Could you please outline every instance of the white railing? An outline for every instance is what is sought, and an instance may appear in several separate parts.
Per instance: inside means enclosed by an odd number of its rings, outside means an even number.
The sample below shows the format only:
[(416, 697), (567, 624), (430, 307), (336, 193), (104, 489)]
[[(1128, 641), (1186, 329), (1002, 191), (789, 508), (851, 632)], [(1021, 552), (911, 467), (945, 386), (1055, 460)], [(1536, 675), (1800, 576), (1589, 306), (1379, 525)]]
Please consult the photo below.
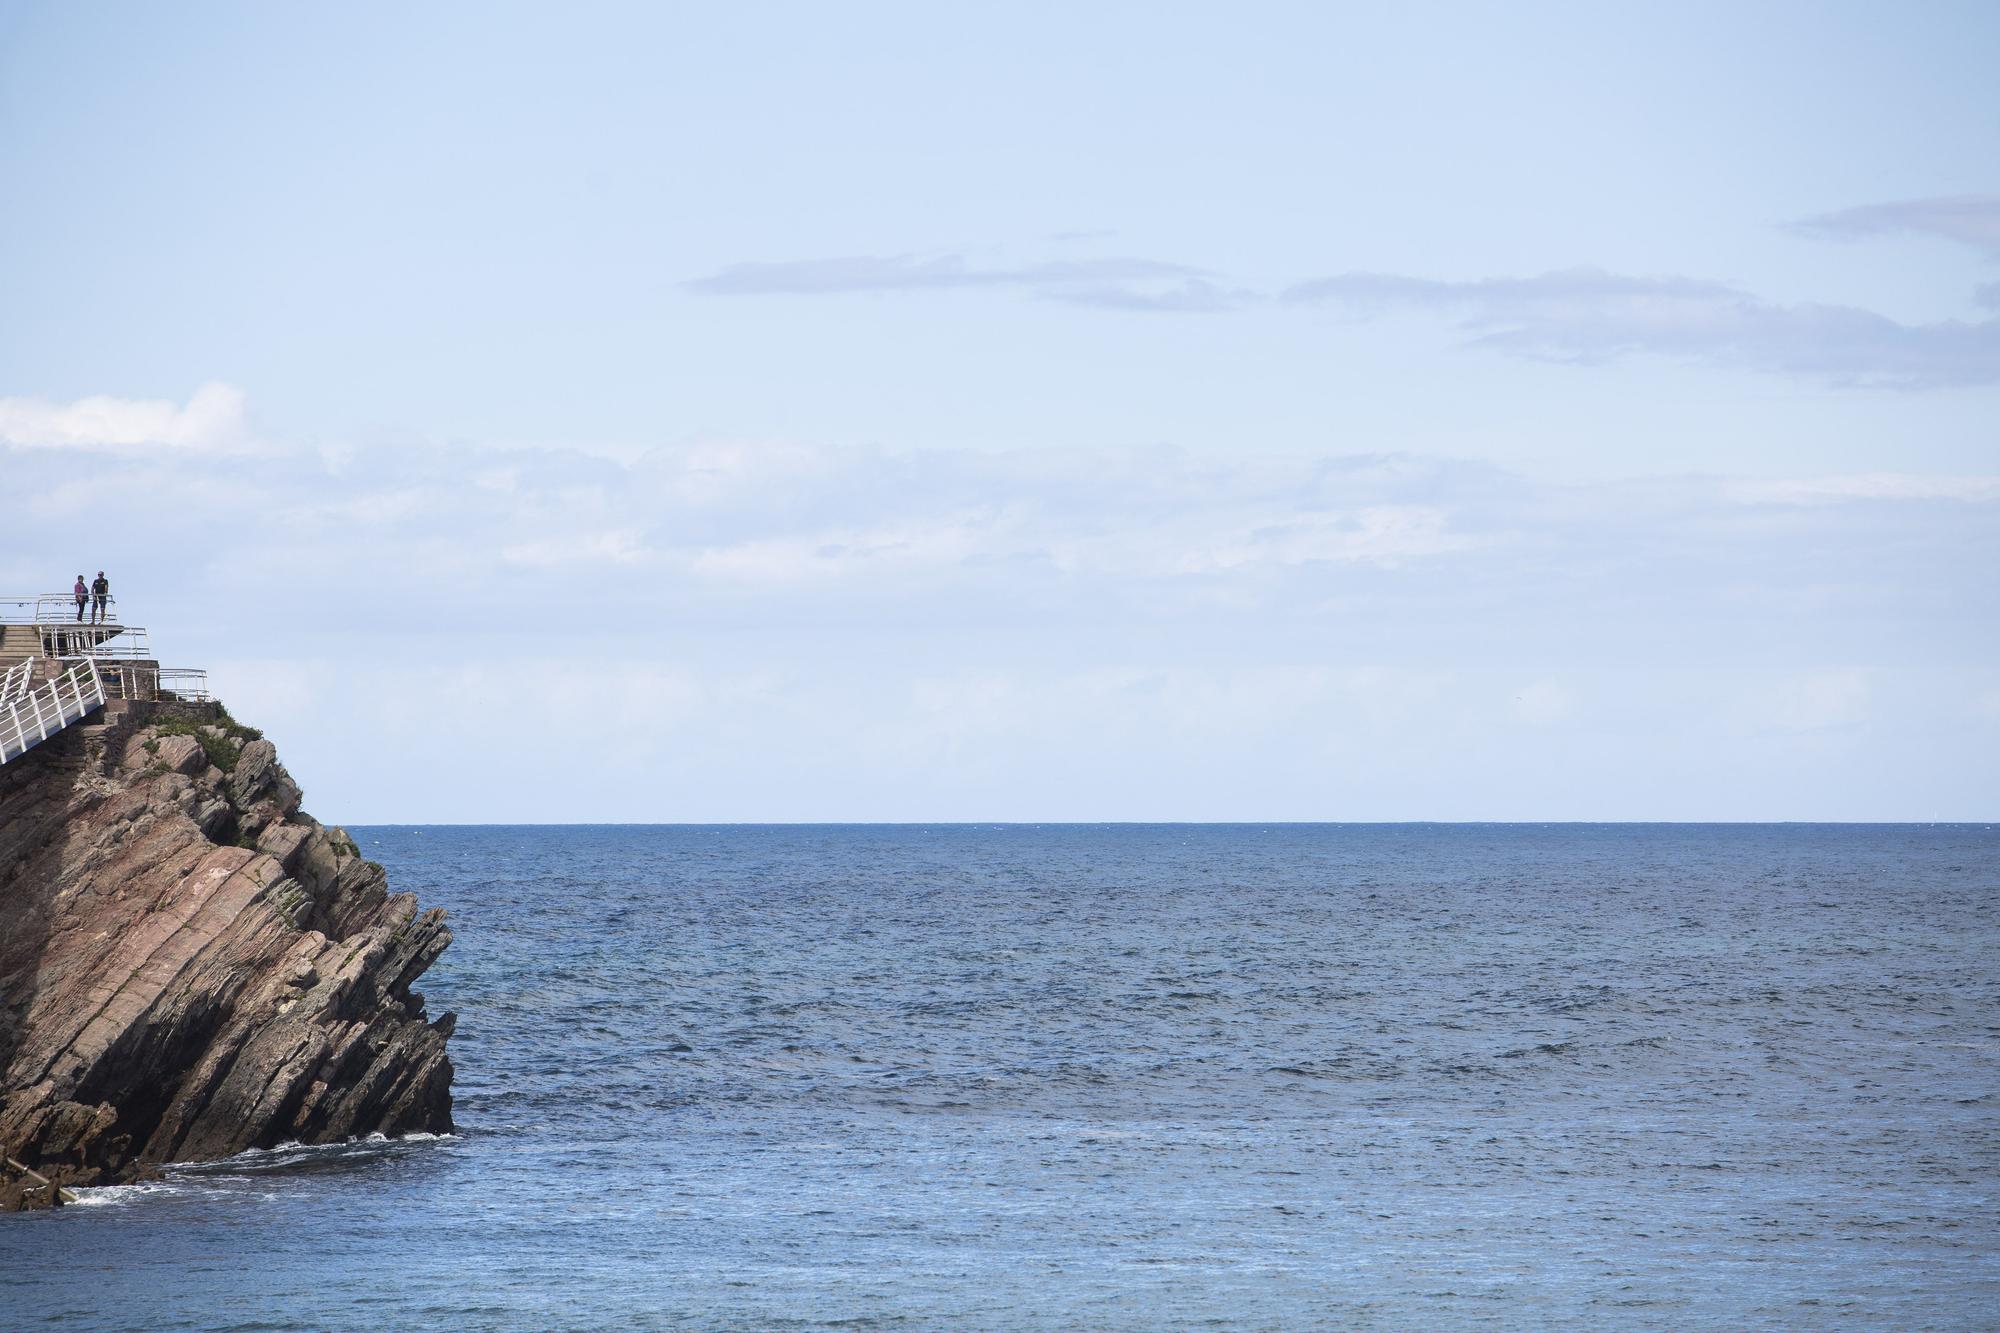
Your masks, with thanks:
[[(213, 702), (205, 670), (158, 667), (146, 628), (116, 623), (116, 598), (108, 599), (107, 620), (94, 622), (94, 606), (88, 609), (83, 620), (75, 620), (75, 604), (72, 594), (0, 595), (0, 624), (33, 625), (39, 656), (75, 667), (94, 662), (97, 682), (107, 698), (152, 701)], [(32, 658), (0, 676), (0, 705), (32, 688), (35, 671)]]
[(156, 671), (156, 697), (163, 699), (176, 699), (186, 702), (214, 702), (214, 697), (209, 691), (206, 671), (202, 669), (180, 668), (161, 668)]
[[(0, 595), (0, 623), (47, 623), (76, 621), (76, 605), (74, 594), (70, 593)], [(107, 620), (115, 619), (116, 596), (108, 596), (106, 608)], [(94, 614), (94, 602), (87, 602), (84, 619), (86, 624)]]
[(12, 668), (0, 675), (0, 703), (4, 703), (26, 692), (33, 678), (34, 660), (30, 658), (22, 661)]
[(163, 668), (147, 663), (100, 662), (99, 673), (107, 698), (150, 701), (213, 702), (204, 669)]
[(63, 658), (87, 656), (102, 658), (153, 658), (146, 628), (86, 624), (39, 624), (36, 629), (43, 655)]
[[(94, 599), (87, 599), (81, 622), (77, 616), (77, 604), (74, 593), (66, 593), (37, 595), (32, 616), (36, 623), (89, 623), (97, 617)], [(107, 596), (103, 623), (116, 623), (115, 611), (117, 603), (115, 596)]]
[(19, 698), (0, 705), (0, 763), (8, 762), (104, 705), (107, 697), (95, 661), (86, 659)]

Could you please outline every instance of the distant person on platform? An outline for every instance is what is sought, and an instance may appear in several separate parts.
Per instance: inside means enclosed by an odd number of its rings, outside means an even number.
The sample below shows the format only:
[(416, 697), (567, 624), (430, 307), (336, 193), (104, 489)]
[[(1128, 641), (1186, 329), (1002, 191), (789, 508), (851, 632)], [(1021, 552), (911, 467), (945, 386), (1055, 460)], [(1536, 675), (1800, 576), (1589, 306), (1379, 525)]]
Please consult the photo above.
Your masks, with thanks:
[(80, 572), (76, 577), (73, 593), (77, 609), (76, 619), (77, 623), (82, 623), (85, 619), (89, 598), (89, 592), (83, 576)]
[(110, 586), (104, 572), (100, 570), (91, 586), (94, 603), (93, 623), (101, 624), (105, 621), (110, 592)]

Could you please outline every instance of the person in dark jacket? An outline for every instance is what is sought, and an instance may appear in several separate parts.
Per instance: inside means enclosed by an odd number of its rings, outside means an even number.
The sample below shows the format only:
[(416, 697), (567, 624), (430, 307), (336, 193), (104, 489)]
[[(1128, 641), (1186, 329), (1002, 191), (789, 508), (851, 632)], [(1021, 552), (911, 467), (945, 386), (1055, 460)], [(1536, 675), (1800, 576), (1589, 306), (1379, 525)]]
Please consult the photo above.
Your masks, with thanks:
[(110, 586), (104, 572), (100, 570), (91, 586), (94, 604), (93, 615), (93, 623), (104, 623), (110, 592)]

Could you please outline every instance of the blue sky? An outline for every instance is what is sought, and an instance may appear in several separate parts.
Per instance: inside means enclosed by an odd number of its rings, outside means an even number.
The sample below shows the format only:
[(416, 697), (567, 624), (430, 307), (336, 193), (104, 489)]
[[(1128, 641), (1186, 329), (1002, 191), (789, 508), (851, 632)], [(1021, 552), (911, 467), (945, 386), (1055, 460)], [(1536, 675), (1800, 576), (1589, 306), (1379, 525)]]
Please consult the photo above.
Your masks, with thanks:
[(981, 16), (924, 6), (0, 6), (0, 472), (13, 515), (0, 533), (0, 591), (34, 591), (103, 566), (170, 660), (209, 667), (239, 715), (270, 728), (322, 817), (339, 820), (1991, 818), (2000, 804), (2000, 171), (1999, 13), (1989, 5), (1012, 6)]

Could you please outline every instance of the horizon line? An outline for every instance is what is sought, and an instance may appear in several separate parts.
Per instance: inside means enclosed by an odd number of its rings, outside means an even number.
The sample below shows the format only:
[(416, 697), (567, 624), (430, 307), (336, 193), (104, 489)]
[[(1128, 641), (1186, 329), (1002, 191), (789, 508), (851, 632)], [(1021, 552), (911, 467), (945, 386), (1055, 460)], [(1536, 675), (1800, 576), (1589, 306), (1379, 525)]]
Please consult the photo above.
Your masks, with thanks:
[(937, 828), (1144, 827), (1652, 827), (1728, 827), (1987, 828), (2000, 825), (2000, 818), (1924, 820), (1705, 819), (1613, 820), (1569, 819), (1456, 820), (1440, 819), (1368, 820), (1024, 820), (1017, 819), (873, 820), (566, 821), (469, 821), (395, 822), (355, 821), (332, 825), (345, 828), (834, 828), (933, 827)]

